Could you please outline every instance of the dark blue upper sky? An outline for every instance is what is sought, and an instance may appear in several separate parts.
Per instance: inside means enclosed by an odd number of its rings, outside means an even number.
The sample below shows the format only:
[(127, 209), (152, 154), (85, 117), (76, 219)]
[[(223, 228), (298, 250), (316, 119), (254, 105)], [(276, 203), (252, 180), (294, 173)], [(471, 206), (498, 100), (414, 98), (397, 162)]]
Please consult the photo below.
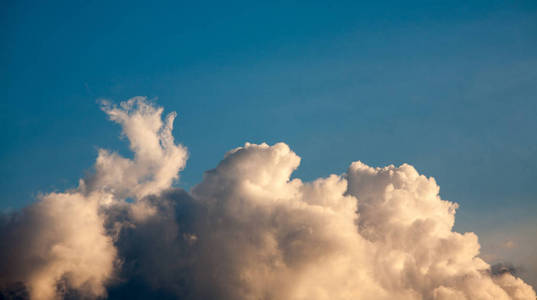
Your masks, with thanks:
[(153, 98), (168, 111), (178, 111), (175, 138), (189, 148), (190, 158), (179, 185), (188, 188), (200, 181), (203, 171), (214, 167), (226, 151), (247, 142), (285, 142), (304, 159), (294, 176), (308, 180), (334, 173), (343, 173), (352, 161), (359, 160), (371, 165), (411, 163), (422, 173), (437, 178), (443, 198), (460, 203), (456, 229), (488, 234), (497, 228), (537, 228), (537, 81), (537, 1), (377, 1), (367, 4), (356, 1), (207, 2), (91, 1), (3, 1), (1, 12), (0, 124), (2, 131), (0, 154), (1, 209), (17, 209), (33, 201), (37, 194), (76, 186), (77, 179), (90, 169), (99, 147), (127, 152), (126, 141), (117, 139), (121, 130), (100, 111), (96, 100), (103, 97), (118, 102), (140, 94)]

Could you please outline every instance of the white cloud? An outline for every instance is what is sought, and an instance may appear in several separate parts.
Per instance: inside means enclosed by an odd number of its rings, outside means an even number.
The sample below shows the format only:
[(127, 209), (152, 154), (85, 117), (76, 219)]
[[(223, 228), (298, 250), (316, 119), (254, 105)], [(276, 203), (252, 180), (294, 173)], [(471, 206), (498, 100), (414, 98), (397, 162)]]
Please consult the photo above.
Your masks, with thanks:
[(102, 110), (107, 113), (111, 120), (116, 122), (122, 126), (123, 133), (129, 140), (131, 149), (134, 153), (134, 160), (128, 159), (101, 149), (95, 165), (96, 173), (86, 181), (90, 190), (103, 190), (111, 193), (118, 197), (135, 197), (139, 199), (148, 195), (157, 194), (170, 187), (174, 180), (178, 179), (178, 174), (185, 166), (188, 154), (185, 147), (174, 144), (174, 139), (172, 134), (173, 122), (176, 116), (175, 112), (168, 114), (163, 122), (161, 118), (163, 109), (155, 107), (148, 102), (142, 97), (136, 97), (121, 103), (120, 107), (113, 106), (103, 100)]
[[(206, 173), (203, 180), (190, 193), (171, 187), (186, 162), (187, 152), (183, 146), (174, 144), (171, 133), (174, 114), (161, 121), (162, 108), (157, 108), (142, 98), (133, 98), (118, 107), (105, 103), (103, 109), (111, 119), (121, 125), (134, 153), (132, 160), (101, 150), (97, 159), (95, 174), (81, 181), (79, 189), (61, 194), (50, 194), (15, 217), (5, 216), (1, 227), (2, 257), (14, 257), (8, 261), (3, 259), (0, 272), (0, 285), (17, 281), (25, 283), (34, 299), (49, 299), (63, 296), (56, 287), (63, 282), (68, 290), (85, 297), (109, 296), (114, 297), (172, 295), (179, 299), (449, 299), (536, 299), (533, 289), (511, 273), (494, 274), (487, 263), (479, 257), (479, 243), (475, 234), (452, 232), (457, 204), (440, 199), (435, 179), (422, 176), (411, 166), (373, 168), (355, 161), (344, 175), (332, 175), (309, 182), (289, 178), (301, 160), (286, 144), (246, 144), (227, 153), (220, 165)], [(133, 203), (125, 202), (126, 197), (135, 198)]]
[(77, 192), (69, 193), (52, 193), (44, 196), (36, 203), (26, 208), (19, 214), (5, 218), (1, 226), (1, 234), (2, 246), (0, 251), (2, 259), (0, 275), (1, 283), (18, 282), (24, 282), (29, 290), (32, 299), (53, 299), (57, 297), (58, 284), (63, 280), (67, 280), (71, 288), (80, 290), (85, 294), (96, 296), (105, 295), (105, 283), (114, 274), (114, 266), (117, 262), (116, 251), (111, 238), (105, 234), (103, 217), (98, 213), (99, 199), (102, 195), (96, 193), (89, 196), (85, 196)]

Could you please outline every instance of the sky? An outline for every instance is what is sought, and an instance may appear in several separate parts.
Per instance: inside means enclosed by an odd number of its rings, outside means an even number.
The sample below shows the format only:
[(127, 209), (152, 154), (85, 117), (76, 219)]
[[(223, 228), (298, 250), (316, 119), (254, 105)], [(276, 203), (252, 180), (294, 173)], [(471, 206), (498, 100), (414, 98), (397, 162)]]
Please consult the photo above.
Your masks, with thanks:
[(356, 1), (303, 1), (214, 3), (210, 2), (143, 2), (67, 1), (63, 2), (7, 1), (1, 5), (0, 87), (3, 99), (0, 104), (1, 145), (0, 150), (0, 209), (8, 213), (33, 203), (38, 195), (76, 187), (80, 178), (91, 172), (99, 148), (114, 149), (129, 158), (129, 144), (118, 125), (107, 121), (98, 101), (104, 98), (116, 103), (144, 95), (168, 111), (178, 112), (173, 133), (176, 140), (188, 148), (189, 158), (177, 186), (190, 189), (202, 180), (204, 171), (214, 168), (222, 159), (224, 153), (247, 142), (272, 144), (284, 142), (303, 159), (293, 176), (307, 180), (346, 172), (350, 162), (359, 160), (371, 166), (411, 164), (421, 173), (436, 178), (442, 198), (459, 203), (454, 230), (475, 232), (480, 239), (482, 257), (514, 264), (525, 281), (537, 286), (537, 184), (537, 1), (386, 1), (371, 3)]

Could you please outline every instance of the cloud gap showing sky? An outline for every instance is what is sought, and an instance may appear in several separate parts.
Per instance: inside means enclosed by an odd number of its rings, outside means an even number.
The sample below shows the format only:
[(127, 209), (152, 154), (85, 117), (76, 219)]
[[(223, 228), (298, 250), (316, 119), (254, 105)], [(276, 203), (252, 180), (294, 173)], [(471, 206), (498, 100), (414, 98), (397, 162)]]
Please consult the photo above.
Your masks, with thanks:
[(300, 157), (285, 144), (247, 144), (229, 151), (215, 168), (204, 173), (203, 180), (188, 191), (175, 187), (188, 159), (188, 148), (175, 142), (172, 134), (175, 111), (162, 118), (163, 108), (142, 97), (135, 97), (118, 105), (102, 100), (102, 109), (112, 121), (120, 125), (133, 153), (132, 159), (112, 151), (99, 149), (93, 173), (80, 180), (75, 189), (41, 195), (37, 201), (17, 212), (2, 213), (0, 219), (0, 295), (47, 299), (110, 298), (213, 299), (533, 299), (537, 298), (534, 289), (519, 278), (512, 268), (490, 265), (480, 257), (478, 237), (473, 233), (460, 233), (452, 231), (458, 204), (440, 199), (438, 186), (434, 178), (421, 175), (411, 165), (372, 167), (358, 161), (352, 162), (345, 174), (334, 174), (308, 182), (290, 176), (300, 165)]

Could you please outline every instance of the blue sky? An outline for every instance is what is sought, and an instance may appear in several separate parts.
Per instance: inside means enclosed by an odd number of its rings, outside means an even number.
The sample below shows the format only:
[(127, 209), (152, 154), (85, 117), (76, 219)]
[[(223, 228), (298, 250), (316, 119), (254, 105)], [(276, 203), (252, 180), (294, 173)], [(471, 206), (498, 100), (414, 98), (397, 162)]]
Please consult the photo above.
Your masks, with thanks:
[(377, 3), (306, 1), (212, 3), (208, 2), (142, 2), (68, 1), (62, 2), (10, 1), (2, 4), (1, 17), (0, 87), (3, 99), (0, 105), (1, 144), (0, 209), (18, 209), (34, 201), (37, 194), (76, 186), (77, 180), (89, 171), (100, 147), (128, 153), (126, 142), (118, 139), (120, 127), (107, 121), (96, 100), (104, 98), (118, 102), (138, 95), (149, 96), (168, 111), (178, 111), (174, 136), (189, 149), (190, 158), (178, 186), (189, 188), (200, 181), (204, 170), (213, 168), (228, 150), (248, 142), (286, 142), (303, 160), (294, 176), (308, 180), (345, 171), (351, 161), (360, 160), (370, 165), (412, 163), (421, 173), (437, 178), (443, 198), (460, 203), (455, 229), (478, 232), (485, 250), (499, 254), (497, 239), (519, 241), (523, 249), (501, 255), (528, 255), (537, 234), (537, 135), (537, 1), (386, 1)]

